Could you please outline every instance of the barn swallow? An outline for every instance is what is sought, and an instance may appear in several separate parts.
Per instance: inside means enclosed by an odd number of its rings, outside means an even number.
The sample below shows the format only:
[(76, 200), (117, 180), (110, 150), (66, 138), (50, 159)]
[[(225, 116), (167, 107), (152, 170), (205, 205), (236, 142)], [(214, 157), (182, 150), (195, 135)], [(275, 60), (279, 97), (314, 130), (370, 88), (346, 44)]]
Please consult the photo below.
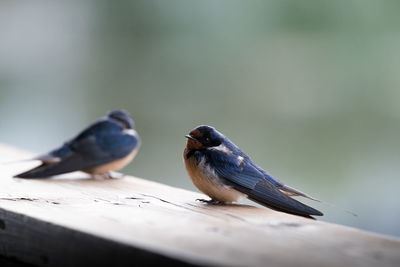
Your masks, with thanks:
[(242, 151), (232, 142), (229, 139), (212, 127), (203, 125), (194, 129), (186, 136), (187, 142), (183, 155), (185, 166), (189, 176), (196, 187), (211, 198), (211, 200), (200, 200), (212, 204), (234, 203), (245, 197), (262, 205), (278, 211), (289, 213), (309, 218), (313, 215), (322, 216), (323, 214), (319, 211), (291, 198), (291, 196), (301, 196), (318, 201), (318, 200), (300, 191), (286, 185), (271, 176), (265, 171), (254, 163), (247, 154)]
[(134, 123), (129, 114), (123, 110), (111, 110), (105, 117), (101, 118), (85, 129), (71, 140), (66, 142), (60, 147), (47, 153), (31, 159), (43, 162), (40, 166), (15, 176), (21, 178), (43, 178), (75, 171), (83, 171), (92, 175), (92, 176), (99, 175), (106, 177), (111, 177), (110, 171), (119, 170), (133, 160), (140, 146), (140, 137), (134, 129)]

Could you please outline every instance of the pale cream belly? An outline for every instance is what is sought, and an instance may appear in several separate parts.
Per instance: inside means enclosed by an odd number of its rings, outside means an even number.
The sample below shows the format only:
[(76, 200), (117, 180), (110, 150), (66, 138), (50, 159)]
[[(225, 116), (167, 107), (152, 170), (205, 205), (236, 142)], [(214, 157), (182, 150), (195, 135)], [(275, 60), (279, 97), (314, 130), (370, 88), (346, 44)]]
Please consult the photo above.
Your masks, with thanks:
[(130, 154), (125, 157), (100, 166), (85, 170), (85, 172), (92, 174), (103, 174), (111, 171), (115, 171), (121, 169), (133, 160), (133, 159), (136, 155), (138, 151), (138, 149), (134, 149)]
[(247, 196), (246, 195), (235, 190), (229, 186), (225, 185), (209, 172), (204, 170), (200, 162), (199, 167), (196, 167), (194, 158), (192, 157), (188, 159), (184, 159), (186, 169), (193, 183), (200, 191), (209, 196), (212, 200), (225, 202), (228, 203), (236, 202), (242, 198)]

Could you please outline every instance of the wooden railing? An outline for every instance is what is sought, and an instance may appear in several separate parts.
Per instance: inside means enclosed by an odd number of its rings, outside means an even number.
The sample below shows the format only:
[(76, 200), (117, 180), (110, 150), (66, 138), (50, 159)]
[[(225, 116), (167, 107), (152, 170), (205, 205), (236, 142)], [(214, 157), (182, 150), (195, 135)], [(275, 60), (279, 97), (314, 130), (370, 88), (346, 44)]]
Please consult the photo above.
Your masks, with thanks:
[[(197, 202), (196, 198), (206, 198), (201, 194), (133, 177), (126, 177), (119, 179), (98, 180), (88, 179), (84, 173), (75, 173), (55, 179), (28, 180), (12, 178), (15, 174), (33, 166), (35, 162), (25, 162), (16, 164), (2, 164), (0, 175), (0, 255), (13, 258), (23, 262), (44, 266), (158, 266), (259, 266), (400, 266), (400, 240), (382, 236), (352, 228), (298, 217), (266, 209), (243, 205), (212, 206)], [(0, 162), (28, 157), (32, 154), (4, 145), (0, 145)]]

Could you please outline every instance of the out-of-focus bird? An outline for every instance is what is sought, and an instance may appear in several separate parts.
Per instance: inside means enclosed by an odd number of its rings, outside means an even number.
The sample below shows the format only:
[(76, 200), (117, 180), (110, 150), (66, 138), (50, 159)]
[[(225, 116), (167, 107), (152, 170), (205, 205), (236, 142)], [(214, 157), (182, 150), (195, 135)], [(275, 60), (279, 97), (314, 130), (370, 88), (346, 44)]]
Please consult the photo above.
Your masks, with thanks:
[(105, 117), (101, 118), (85, 129), (74, 138), (56, 149), (32, 159), (42, 161), (41, 165), (28, 171), (15, 175), (15, 177), (24, 178), (44, 178), (75, 171), (82, 171), (94, 175), (100, 175), (106, 177), (112, 177), (110, 172), (121, 169), (126, 165), (133, 160), (140, 146), (140, 137), (134, 129), (134, 123), (129, 113), (123, 110), (111, 110)]

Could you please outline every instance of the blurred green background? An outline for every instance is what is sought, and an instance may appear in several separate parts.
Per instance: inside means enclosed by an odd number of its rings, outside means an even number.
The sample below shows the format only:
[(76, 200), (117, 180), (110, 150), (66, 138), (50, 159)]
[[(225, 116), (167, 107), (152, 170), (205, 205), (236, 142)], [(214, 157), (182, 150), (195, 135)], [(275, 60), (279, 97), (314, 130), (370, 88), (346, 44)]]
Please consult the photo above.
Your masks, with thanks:
[[(400, 236), (400, 178), (400, 2), (363, 0), (316, 1), (236, 1), (232, 0), (170, 1), (0, 1), (0, 141), (40, 153), (59, 145), (112, 108), (124, 108), (131, 112), (144, 144), (134, 162), (124, 169), (125, 173), (196, 191), (184, 169), (181, 157), (187, 132), (199, 124), (211, 124), (230, 138), (271, 174), (290, 185), (342, 208), (305, 201), (326, 213), (322, 220), (349, 225), (386, 234)], [(354, 217), (341, 210), (347, 208), (360, 216)]]

